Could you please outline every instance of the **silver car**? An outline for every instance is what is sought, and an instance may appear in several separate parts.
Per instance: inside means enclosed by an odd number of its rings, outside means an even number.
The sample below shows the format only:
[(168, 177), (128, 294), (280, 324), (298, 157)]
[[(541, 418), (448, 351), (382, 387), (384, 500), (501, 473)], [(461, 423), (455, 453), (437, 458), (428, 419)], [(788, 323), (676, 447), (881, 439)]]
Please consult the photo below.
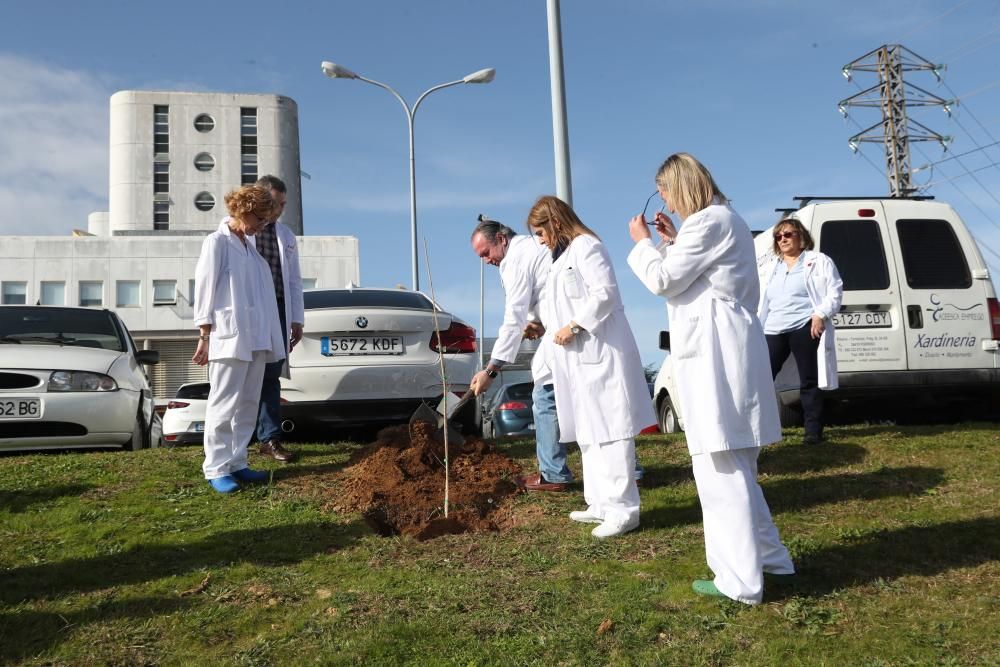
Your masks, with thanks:
[[(436, 405), (443, 393), (439, 354), (441, 350), (449, 392), (465, 393), (476, 368), (476, 331), (460, 319), (438, 307), (423, 293), (398, 289), (356, 288), (307, 290), (304, 296), (305, 313), (304, 336), (289, 357), (290, 379), (282, 379), (282, 428), (287, 432), (299, 426), (351, 426), (405, 422), (422, 401)], [(470, 429), (475, 422), (475, 405), (472, 401), (457, 419)]]
[(113, 311), (103, 309), (45, 306), (2, 305), (0, 309), (0, 449), (39, 449), (119, 446), (134, 450), (150, 447), (154, 401), (143, 364), (156, 364), (160, 358), (157, 351), (137, 350), (125, 325)]

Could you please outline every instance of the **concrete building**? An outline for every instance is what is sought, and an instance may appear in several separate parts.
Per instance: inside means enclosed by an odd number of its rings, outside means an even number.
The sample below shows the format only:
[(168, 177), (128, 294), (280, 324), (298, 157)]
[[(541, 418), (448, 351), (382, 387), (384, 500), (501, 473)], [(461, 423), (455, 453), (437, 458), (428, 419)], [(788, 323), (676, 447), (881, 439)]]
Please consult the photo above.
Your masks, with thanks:
[(171, 398), (180, 384), (207, 379), (207, 369), (190, 363), (197, 336), (193, 323), (194, 272), (204, 236), (217, 228), (226, 213), (222, 196), (242, 183), (252, 183), (263, 173), (282, 177), (288, 188), (288, 203), (281, 220), (297, 233), (304, 287), (340, 287), (360, 281), (358, 240), (353, 236), (303, 237), (297, 117), (295, 101), (281, 96), (122, 91), (111, 97), (111, 114), (109, 211), (89, 214), (86, 232), (77, 231), (71, 236), (0, 236), (0, 303), (86, 306), (112, 308), (122, 317), (139, 347), (161, 351), (161, 363), (148, 369), (157, 398)]

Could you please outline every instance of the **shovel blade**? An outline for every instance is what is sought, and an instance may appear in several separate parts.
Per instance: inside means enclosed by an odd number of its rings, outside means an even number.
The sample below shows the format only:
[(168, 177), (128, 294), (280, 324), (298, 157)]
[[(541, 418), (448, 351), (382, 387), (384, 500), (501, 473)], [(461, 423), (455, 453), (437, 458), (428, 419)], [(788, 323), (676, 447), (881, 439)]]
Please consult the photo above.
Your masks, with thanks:
[(416, 422), (426, 422), (435, 426), (435, 436), (438, 441), (443, 442), (444, 436), (444, 429), (448, 428), (448, 437), (449, 445), (461, 446), (465, 440), (460, 431), (448, 422), (444, 416), (428, 406), (425, 402), (421, 404), (410, 417), (409, 424), (410, 435), (412, 440), (414, 433), (413, 427)]

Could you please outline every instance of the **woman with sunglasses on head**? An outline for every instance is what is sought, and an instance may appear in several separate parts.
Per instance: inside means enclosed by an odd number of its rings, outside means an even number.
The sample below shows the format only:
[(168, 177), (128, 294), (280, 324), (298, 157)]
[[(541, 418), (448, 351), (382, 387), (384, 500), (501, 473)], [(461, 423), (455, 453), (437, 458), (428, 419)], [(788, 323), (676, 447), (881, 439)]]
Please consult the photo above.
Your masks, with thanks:
[(763, 573), (794, 574), (794, 566), (774, 524), (756, 476), (759, 448), (781, 440), (781, 428), (763, 331), (755, 313), (759, 298), (754, 242), (748, 226), (732, 208), (706, 168), (692, 156), (680, 152), (667, 158), (656, 175), (656, 186), (669, 211), (684, 221), (678, 232), (665, 213), (656, 213), (656, 230), (664, 242), (654, 247), (644, 214), (633, 217), (628, 225), (635, 246), (627, 259), (632, 270), (653, 293), (666, 297), (671, 335), (671, 358), (703, 518), (707, 560), (715, 580), (696, 580), (692, 586), (698, 594), (729, 598), (748, 604), (760, 604), (763, 596)]
[(803, 444), (819, 444), (823, 438), (823, 399), (820, 390), (832, 390), (838, 387), (834, 332), (831, 317), (839, 311), (843, 293), (843, 284), (834, 262), (827, 256), (814, 250), (814, 240), (798, 219), (786, 218), (775, 225), (773, 235), (773, 260), (763, 265), (760, 272), (761, 296), (758, 312), (763, 325), (768, 347), (772, 376), (776, 378), (791, 355), (798, 375), (805, 430)]
[(636, 481), (634, 438), (643, 428), (656, 423), (636, 342), (624, 312), (615, 274), (607, 249), (593, 231), (584, 225), (570, 206), (554, 196), (543, 196), (535, 202), (526, 220), (529, 231), (552, 252), (553, 262), (547, 277), (543, 321), (551, 324), (553, 345), (546, 347), (553, 381), (561, 442), (578, 442), (582, 455), (585, 510), (571, 512), (569, 518), (577, 522), (599, 524), (591, 532), (595, 538), (609, 538), (635, 529), (639, 523), (639, 496)]

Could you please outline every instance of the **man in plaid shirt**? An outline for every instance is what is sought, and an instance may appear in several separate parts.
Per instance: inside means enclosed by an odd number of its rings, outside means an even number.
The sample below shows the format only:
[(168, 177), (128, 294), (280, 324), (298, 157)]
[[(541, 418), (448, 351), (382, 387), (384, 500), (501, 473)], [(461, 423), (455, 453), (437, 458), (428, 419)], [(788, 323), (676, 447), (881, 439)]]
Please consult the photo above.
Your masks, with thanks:
[[(284, 339), (290, 343), (288, 352), (302, 339), (304, 314), (301, 275), (296, 240), (292, 231), (277, 220), (286, 202), (287, 189), (283, 181), (275, 176), (267, 175), (257, 180), (256, 185), (268, 189), (279, 208), (275, 215), (275, 220), (264, 226), (254, 237), (258, 252), (268, 263), (271, 270)], [(284, 374), (286, 359), (266, 365), (261, 392), (257, 430), (257, 438), (260, 444), (260, 453), (282, 462), (291, 461), (295, 456), (283, 446), (281, 441), (280, 394), (280, 378)]]

